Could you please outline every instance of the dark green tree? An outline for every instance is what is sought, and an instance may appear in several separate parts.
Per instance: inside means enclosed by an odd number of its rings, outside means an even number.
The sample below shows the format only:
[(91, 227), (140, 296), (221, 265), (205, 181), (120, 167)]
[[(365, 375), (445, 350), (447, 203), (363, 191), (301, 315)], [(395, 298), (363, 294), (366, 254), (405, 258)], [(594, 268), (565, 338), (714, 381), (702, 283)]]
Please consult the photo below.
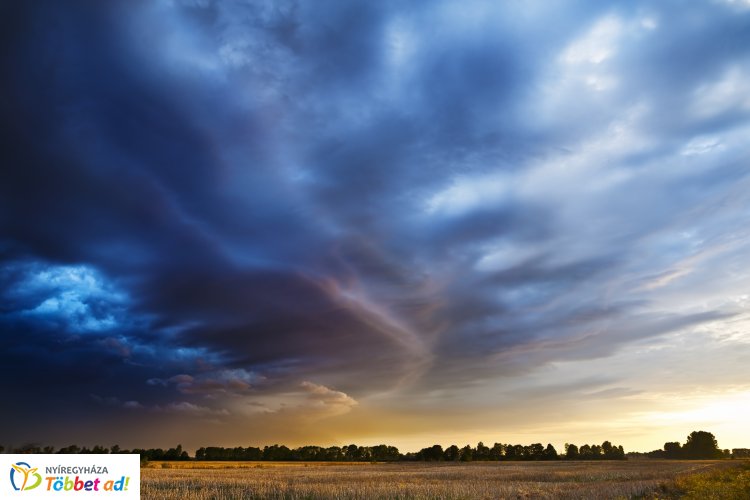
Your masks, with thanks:
[(444, 455), (444, 459), (447, 461), (459, 461), (460, 457), (460, 450), (455, 444), (450, 446), (445, 450)]
[(163, 459), (166, 460), (179, 460), (183, 450), (181, 444), (177, 444), (179, 445), (175, 448), (171, 448), (167, 450), (164, 454)]
[(489, 460), (490, 456), (490, 449), (480, 441), (477, 445), (473, 458), (476, 461), (484, 461)]
[(683, 451), (679, 442), (668, 442), (664, 444), (664, 454), (665, 458), (672, 459), (677, 459), (682, 457)]
[(695, 459), (708, 459), (721, 458), (722, 454), (715, 437), (712, 433), (704, 431), (693, 431), (688, 437), (683, 449), (684, 458)]
[(505, 446), (500, 443), (495, 443), (490, 451), (490, 460), (498, 461), (503, 459), (504, 452)]
[(558, 454), (556, 450), (553, 446), (552, 444), (548, 443), (548, 444), (543, 453), (543, 460), (554, 460), (558, 459)]
[(343, 448), (344, 452), (345, 459), (348, 461), (356, 461), (360, 459), (359, 450), (356, 444), (351, 444)]
[(263, 452), (262, 460), (277, 461), (283, 461), (290, 460), (291, 456), (291, 450), (287, 447), (283, 445), (276, 445), (268, 446), (264, 447)]
[(396, 447), (383, 444), (371, 447), (371, 456), (372, 460), (377, 461), (394, 461), (398, 460), (400, 455), (398, 450)]
[(522, 460), (524, 453), (524, 446), (519, 444), (515, 445), (508, 445), (505, 451), (507, 460)]
[(540, 443), (535, 443), (524, 447), (524, 454), (523, 458), (526, 460), (542, 460), (544, 457), (544, 446)]
[(565, 443), (565, 458), (569, 460), (574, 460), (580, 458), (579, 449), (575, 444), (571, 444)]
[(441, 445), (436, 444), (431, 447), (420, 450), (417, 454), (417, 460), (430, 461), (442, 461), (444, 458), (444, 451)]

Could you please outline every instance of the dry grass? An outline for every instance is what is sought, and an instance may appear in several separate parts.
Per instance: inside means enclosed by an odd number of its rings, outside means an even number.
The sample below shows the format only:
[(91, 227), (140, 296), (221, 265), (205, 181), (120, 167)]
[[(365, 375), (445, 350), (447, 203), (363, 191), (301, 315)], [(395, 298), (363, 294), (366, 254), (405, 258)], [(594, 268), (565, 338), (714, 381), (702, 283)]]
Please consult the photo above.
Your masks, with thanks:
[(675, 496), (677, 481), (705, 471), (722, 470), (732, 466), (732, 462), (695, 461), (635, 460), (619, 462), (489, 462), (464, 464), (444, 463), (401, 463), (395, 464), (343, 463), (200, 462), (172, 463), (153, 463), (142, 470), (142, 498), (163, 500), (284, 499), (437, 499), (554, 498), (567, 499), (638, 498), (662, 498)]
[(677, 478), (675, 482), (675, 488), (681, 498), (688, 500), (697, 500), (750, 499), (750, 461), (743, 461), (732, 467), (723, 467)]

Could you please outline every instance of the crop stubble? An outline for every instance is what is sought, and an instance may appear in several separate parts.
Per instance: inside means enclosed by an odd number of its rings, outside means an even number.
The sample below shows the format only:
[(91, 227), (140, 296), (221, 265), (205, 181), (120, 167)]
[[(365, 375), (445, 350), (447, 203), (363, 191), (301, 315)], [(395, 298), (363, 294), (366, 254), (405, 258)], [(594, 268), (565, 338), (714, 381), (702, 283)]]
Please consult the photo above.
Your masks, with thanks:
[(483, 462), (467, 463), (306, 463), (226, 462), (151, 463), (142, 470), (142, 498), (166, 500), (283, 499), (363, 499), (393, 498), (416, 499), (520, 498), (651, 498), (662, 495), (673, 481), (682, 475), (732, 465), (726, 462), (696, 461), (630, 460), (619, 462)]

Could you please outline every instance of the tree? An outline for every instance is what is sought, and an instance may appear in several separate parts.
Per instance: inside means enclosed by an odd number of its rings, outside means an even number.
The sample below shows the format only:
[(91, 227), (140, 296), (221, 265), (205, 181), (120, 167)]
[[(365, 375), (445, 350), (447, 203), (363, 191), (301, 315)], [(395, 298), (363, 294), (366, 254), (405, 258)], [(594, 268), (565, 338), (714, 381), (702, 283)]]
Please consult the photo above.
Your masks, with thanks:
[(524, 450), (524, 446), (519, 444), (513, 445), (508, 444), (505, 449), (505, 456), (506, 460), (520, 460), (523, 458)]
[(285, 461), (290, 459), (291, 451), (289, 448), (283, 445), (275, 444), (271, 446), (265, 446), (263, 450), (263, 460), (274, 461)]
[(548, 444), (543, 453), (543, 460), (554, 460), (558, 459), (558, 454), (556, 450), (553, 446), (552, 444), (548, 443)]
[(683, 454), (683, 451), (679, 442), (668, 442), (664, 444), (664, 457), (670, 459), (674, 459), (681, 458)]
[(179, 460), (183, 451), (181, 444), (177, 444), (179, 445), (175, 448), (171, 448), (166, 451), (163, 456), (163, 460)]
[(388, 446), (384, 444), (380, 444), (371, 448), (371, 458), (376, 461), (394, 461), (399, 459), (399, 452), (397, 448), (393, 446)]
[(476, 450), (474, 454), (474, 460), (489, 460), (490, 453), (490, 449), (480, 441), (477, 445)]
[(612, 445), (610, 441), (604, 441), (601, 446), (601, 450), (603, 454), (602, 458), (606, 460), (621, 460), (625, 458), (624, 450), (621, 445), (617, 446)]
[(431, 447), (425, 448), (421, 450), (417, 453), (417, 459), (424, 461), (442, 461), (444, 458), (444, 451), (441, 445), (436, 444)]
[(524, 447), (524, 460), (540, 460), (544, 458), (544, 446), (540, 443), (535, 443)]
[(343, 448), (344, 452), (345, 459), (349, 461), (356, 461), (360, 459), (359, 450), (356, 444), (351, 444)]
[[(358, 452), (361, 461), (371, 461), (372, 457), (371, 448), (362, 446), (358, 446)], [(442, 452), (442, 447), (441, 449), (441, 454)]]
[(693, 431), (687, 438), (683, 451), (685, 458), (694, 459), (706, 459), (721, 458), (722, 454), (715, 437), (712, 433), (704, 431)]
[(495, 443), (490, 451), (490, 460), (500, 461), (503, 457), (505, 446), (500, 443)]
[(579, 458), (579, 451), (578, 447), (574, 444), (570, 444), (566, 443), (565, 446), (565, 458), (570, 460), (574, 460)]
[(444, 453), (444, 457), (446, 461), (459, 461), (460, 457), (460, 449), (454, 444), (447, 448)]

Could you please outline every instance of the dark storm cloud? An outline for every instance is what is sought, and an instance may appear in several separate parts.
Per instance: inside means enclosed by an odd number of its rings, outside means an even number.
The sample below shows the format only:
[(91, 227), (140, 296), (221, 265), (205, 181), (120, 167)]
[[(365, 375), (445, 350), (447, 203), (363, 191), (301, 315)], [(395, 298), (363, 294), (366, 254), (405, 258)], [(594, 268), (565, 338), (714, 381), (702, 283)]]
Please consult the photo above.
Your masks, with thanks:
[[(434, 389), (523, 372), (554, 361), (609, 356), (627, 344), (732, 316), (737, 311), (716, 300), (699, 312), (678, 307), (679, 292), (665, 299), (652, 292), (677, 280), (697, 281), (720, 252), (741, 255), (737, 242), (725, 236), (742, 229), (737, 216), (747, 178), (740, 137), (750, 115), (742, 83), (750, 73), (749, 12), (717, 1), (691, 5), (583, 2), (511, 3), (267, 2), (207, 1), (190, 2), (22, 3), (3, 5), (1, 108), (4, 161), (0, 186), (0, 323), (7, 347), (1, 353), (3, 379), (25, 367), (54, 376), (86, 408), (164, 411), (222, 418), (224, 399), (272, 397), (304, 388), (347, 401), (394, 388)], [(53, 389), (40, 389), (49, 400), (59, 399)]]

